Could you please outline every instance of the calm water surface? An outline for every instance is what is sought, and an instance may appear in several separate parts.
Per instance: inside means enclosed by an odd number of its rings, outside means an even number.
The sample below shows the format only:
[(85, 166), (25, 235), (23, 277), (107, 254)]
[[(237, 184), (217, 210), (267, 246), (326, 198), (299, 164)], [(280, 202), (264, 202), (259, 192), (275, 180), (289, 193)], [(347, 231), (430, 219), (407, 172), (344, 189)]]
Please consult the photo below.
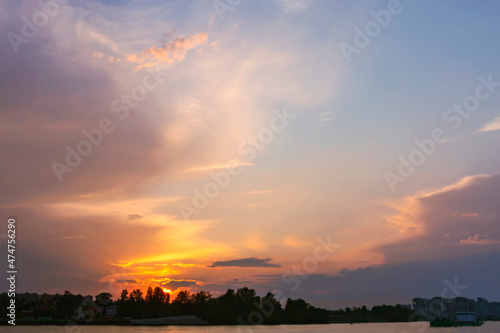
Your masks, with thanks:
[(292, 332), (299, 333), (304, 332), (317, 333), (324, 333), (328, 332), (339, 333), (414, 333), (430, 333), (451, 332), (455, 333), (476, 332), (500, 333), (500, 322), (487, 322), (483, 326), (479, 327), (443, 328), (430, 328), (428, 323), (397, 323), (385, 324), (387, 323), (359, 324), (303, 325), (259, 326), (245, 327), (223, 326), (202, 327), (194, 326), (180, 326), (176, 327), (172, 326), (159, 327), (101, 326), (83, 326), (75, 327), (53, 326), (44, 326), (40, 327), (32, 326), (19, 326), (15, 327), (9, 326), (0, 326), (0, 332), (32, 333), (30, 332), (53, 333), (143, 333), (158, 332), (181, 333), (271, 333)]

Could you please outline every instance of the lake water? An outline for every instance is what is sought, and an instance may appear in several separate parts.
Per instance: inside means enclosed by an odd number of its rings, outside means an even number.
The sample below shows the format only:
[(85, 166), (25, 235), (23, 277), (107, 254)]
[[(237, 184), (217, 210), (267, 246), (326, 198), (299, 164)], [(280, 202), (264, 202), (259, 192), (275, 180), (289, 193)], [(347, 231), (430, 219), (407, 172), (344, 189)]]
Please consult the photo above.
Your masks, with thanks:
[(456, 333), (481, 332), (496, 333), (500, 332), (500, 322), (487, 322), (483, 326), (479, 327), (441, 328), (430, 328), (428, 323), (393, 323), (347, 324), (313, 325), (304, 325), (256, 326), (207, 326), (203, 327), (197, 326), (166, 326), (162, 327), (120, 326), (77, 326), (73, 327), (55, 326), (0, 326), (0, 332), (33, 333), (111, 333), (153, 333), (157, 332), (178, 333), (270, 333), (292, 332), (299, 333), (305, 332), (314, 333), (413, 333), (430, 333), (451, 332)]

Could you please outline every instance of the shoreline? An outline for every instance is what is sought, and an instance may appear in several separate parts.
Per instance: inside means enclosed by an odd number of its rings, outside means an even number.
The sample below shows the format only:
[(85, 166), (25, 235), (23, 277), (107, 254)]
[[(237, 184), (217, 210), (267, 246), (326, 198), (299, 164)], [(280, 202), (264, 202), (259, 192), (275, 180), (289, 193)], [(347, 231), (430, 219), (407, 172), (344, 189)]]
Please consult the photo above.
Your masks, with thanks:
[(325, 323), (317, 324), (319, 323), (301, 324), (263, 324), (259, 325), (219, 324), (139, 324), (133, 324), (129, 322), (116, 322), (108, 321), (104, 322), (94, 321), (87, 323), (88, 322), (60, 321), (46, 322), (26, 321), (20, 322), (15, 325), (11, 325), (4, 321), (0, 322), (0, 326), (73, 326), (138, 326), (136, 327), (145, 326), (279, 326), (283, 325), (290, 326), (324, 325), (337, 324), (368, 324), (379, 323), (383, 324), (394, 323), (407, 323), (408, 321), (391, 322), (377, 321), (370, 321), (356, 322), (342, 321)]
[[(403, 321), (360, 321), (356, 322), (344, 321), (335, 321), (327, 323), (294, 324), (263, 324), (259, 325), (219, 324), (134, 324), (130, 322), (116, 321), (98, 321), (86, 322), (64, 321), (47, 321), (43, 322), (31, 321), (24, 321), (16, 322), (16, 325), (11, 325), (6, 321), (0, 321), (0, 326), (134, 326), (138, 327), (143, 326), (279, 326), (283, 325), (290, 326), (325, 325), (336, 324), (388, 324), (407, 323), (424, 322), (431, 323), (428, 321), (417, 321), (413, 322)], [(484, 323), (489, 322), (498, 322), (499, 320), (485, 320)]]

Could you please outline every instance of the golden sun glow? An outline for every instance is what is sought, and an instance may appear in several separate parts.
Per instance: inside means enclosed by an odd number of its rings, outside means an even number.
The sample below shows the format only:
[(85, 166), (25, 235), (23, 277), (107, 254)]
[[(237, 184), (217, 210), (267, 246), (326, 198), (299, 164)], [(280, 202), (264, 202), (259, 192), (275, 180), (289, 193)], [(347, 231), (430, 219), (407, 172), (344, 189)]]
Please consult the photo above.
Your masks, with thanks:
[(163, 292), (168, 293), (172, 292), (171, 291), (170, 289), (163, 289)]

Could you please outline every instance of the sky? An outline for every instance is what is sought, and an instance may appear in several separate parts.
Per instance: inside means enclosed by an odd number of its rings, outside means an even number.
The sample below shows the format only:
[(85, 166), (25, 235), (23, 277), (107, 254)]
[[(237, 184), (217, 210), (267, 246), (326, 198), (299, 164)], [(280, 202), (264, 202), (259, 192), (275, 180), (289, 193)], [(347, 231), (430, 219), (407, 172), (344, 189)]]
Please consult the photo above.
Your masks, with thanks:
[(7, 254), (7, 218), (16, 218), (17, 287), (19, 292), (96, 294), (106, 291), (117, 297), (121, 290), (161, 286), (174, 294), (183, 289), (193, 292), (204, 290), (218, 296), (229, 288), (253, 287), (262, 295), (271, 290), (286, 298), (303, 298), (313, 305), (329, 308), (383, 304), (410, 304), (413, 297), (462, 296), (500, 301), (500, 201), (500, 62), (498, 45), (500, 4), (495, 1), (332, 1), (328, 0), (112, 1), (46, 0), (41, 2), (4, 0), (0, 2), (0, 230), (1, 252)]

